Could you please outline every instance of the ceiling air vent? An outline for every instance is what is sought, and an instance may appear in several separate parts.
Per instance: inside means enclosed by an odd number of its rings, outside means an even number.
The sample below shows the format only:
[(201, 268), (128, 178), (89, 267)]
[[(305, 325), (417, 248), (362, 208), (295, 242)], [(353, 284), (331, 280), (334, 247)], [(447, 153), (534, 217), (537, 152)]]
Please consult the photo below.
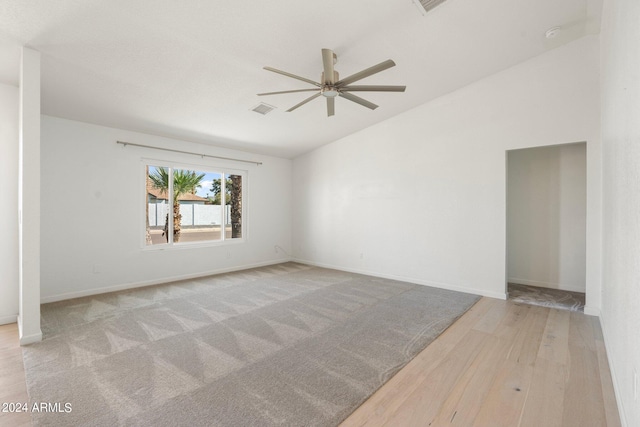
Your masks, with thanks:
[(251, 110), (260, 114), (265, 115), (267, 114), (276, 108), (276, 107), (263, 103), (262, 102)]
[(414, 0), (414, 3), (418, 4), (418, 3), (423, 7), (426, 12), (428, 12), (446, 1), (447, 0)]

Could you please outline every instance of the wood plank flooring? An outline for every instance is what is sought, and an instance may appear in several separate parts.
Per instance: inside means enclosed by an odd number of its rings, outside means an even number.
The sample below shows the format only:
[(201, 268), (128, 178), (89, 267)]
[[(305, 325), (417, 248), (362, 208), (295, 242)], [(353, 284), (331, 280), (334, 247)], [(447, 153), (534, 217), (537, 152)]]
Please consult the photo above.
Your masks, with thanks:
[(486, 298), (482, 298), (479, 302), (355, 411), (341, 426), (345, 427), (368, 426), (519, 426), (523, 427), (620, 426), (611, 378), (598, 318), (579, 313)]
[[(478, 303), (372, 396), (343, 423), (342, 427), (367, 426), (546, 426), (605, 426), (616, 427), (620, 425), (609, 369), (598, 319), (583, 314), (486, 298), (482, 298)], [(16, 324), (0, 326), (0, 402), (28, 402)], [(29, 414), (0, 414), (0, 426), (31, 426)]]
[[(24, 403), (29, 401), (26, 388), (24, 368), (22, 357), (22, 353), (20, 348), (17, 324), (16, 323), (5, 325), (0, 325), (0, 404), (12, 402), (20, 402)], [(9, 426), (14, 427), (31, 426), (30, 414), (26, 413), (4, 413), (0, 412), (0, 426)]]

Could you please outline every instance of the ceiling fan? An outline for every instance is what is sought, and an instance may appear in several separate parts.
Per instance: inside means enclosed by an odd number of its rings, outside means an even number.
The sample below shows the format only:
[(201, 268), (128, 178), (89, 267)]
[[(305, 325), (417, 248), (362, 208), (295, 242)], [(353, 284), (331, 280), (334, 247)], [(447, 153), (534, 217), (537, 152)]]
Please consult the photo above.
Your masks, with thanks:
[(350, 92), (404, 92), (407, 86), (373, 85), (350, 85), (353, 83), (397, 65), (390, 59), (354, 74), (343, 79), (339, 79), (338, 72), (333, 68), (337, 61), (337, 55), (330, 49), (322, 49), (323, 72), (319, 83), (315, 81), (267, 66), (262, 67), (266, 70), (312, 84), (316, 88), (261, 93), (257, 96), (261, 96), (312, 91), (318, 92), (287, 110), (289, 113), (321, 95), (325, 97), (327, 102), (327, 115), (332, 117), (335, 113), (335, 98), (339, 96), (346, 99), (371, 109), (375, 109), (379, 106)]

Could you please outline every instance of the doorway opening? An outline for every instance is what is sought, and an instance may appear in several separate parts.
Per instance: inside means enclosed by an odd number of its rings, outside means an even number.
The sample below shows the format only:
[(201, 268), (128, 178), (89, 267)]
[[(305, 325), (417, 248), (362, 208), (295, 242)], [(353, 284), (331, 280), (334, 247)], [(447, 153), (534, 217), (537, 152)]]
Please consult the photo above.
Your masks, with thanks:
[(517, 302), (578, 311), (584, 311), (586, 287), (586, 142), (521, 149), (507, 151), (507, 286), (506, 291), (509, 298)]

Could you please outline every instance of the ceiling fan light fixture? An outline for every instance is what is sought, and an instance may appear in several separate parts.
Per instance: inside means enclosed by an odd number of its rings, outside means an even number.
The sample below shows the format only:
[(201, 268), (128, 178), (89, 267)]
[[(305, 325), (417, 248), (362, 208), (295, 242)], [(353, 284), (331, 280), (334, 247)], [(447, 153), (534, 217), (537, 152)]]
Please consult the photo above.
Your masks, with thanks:
[(334, 98), (338, 96), (339, 92), (335, 87), (324, 87), (321, 92), (324, 97), (330, 98)]

